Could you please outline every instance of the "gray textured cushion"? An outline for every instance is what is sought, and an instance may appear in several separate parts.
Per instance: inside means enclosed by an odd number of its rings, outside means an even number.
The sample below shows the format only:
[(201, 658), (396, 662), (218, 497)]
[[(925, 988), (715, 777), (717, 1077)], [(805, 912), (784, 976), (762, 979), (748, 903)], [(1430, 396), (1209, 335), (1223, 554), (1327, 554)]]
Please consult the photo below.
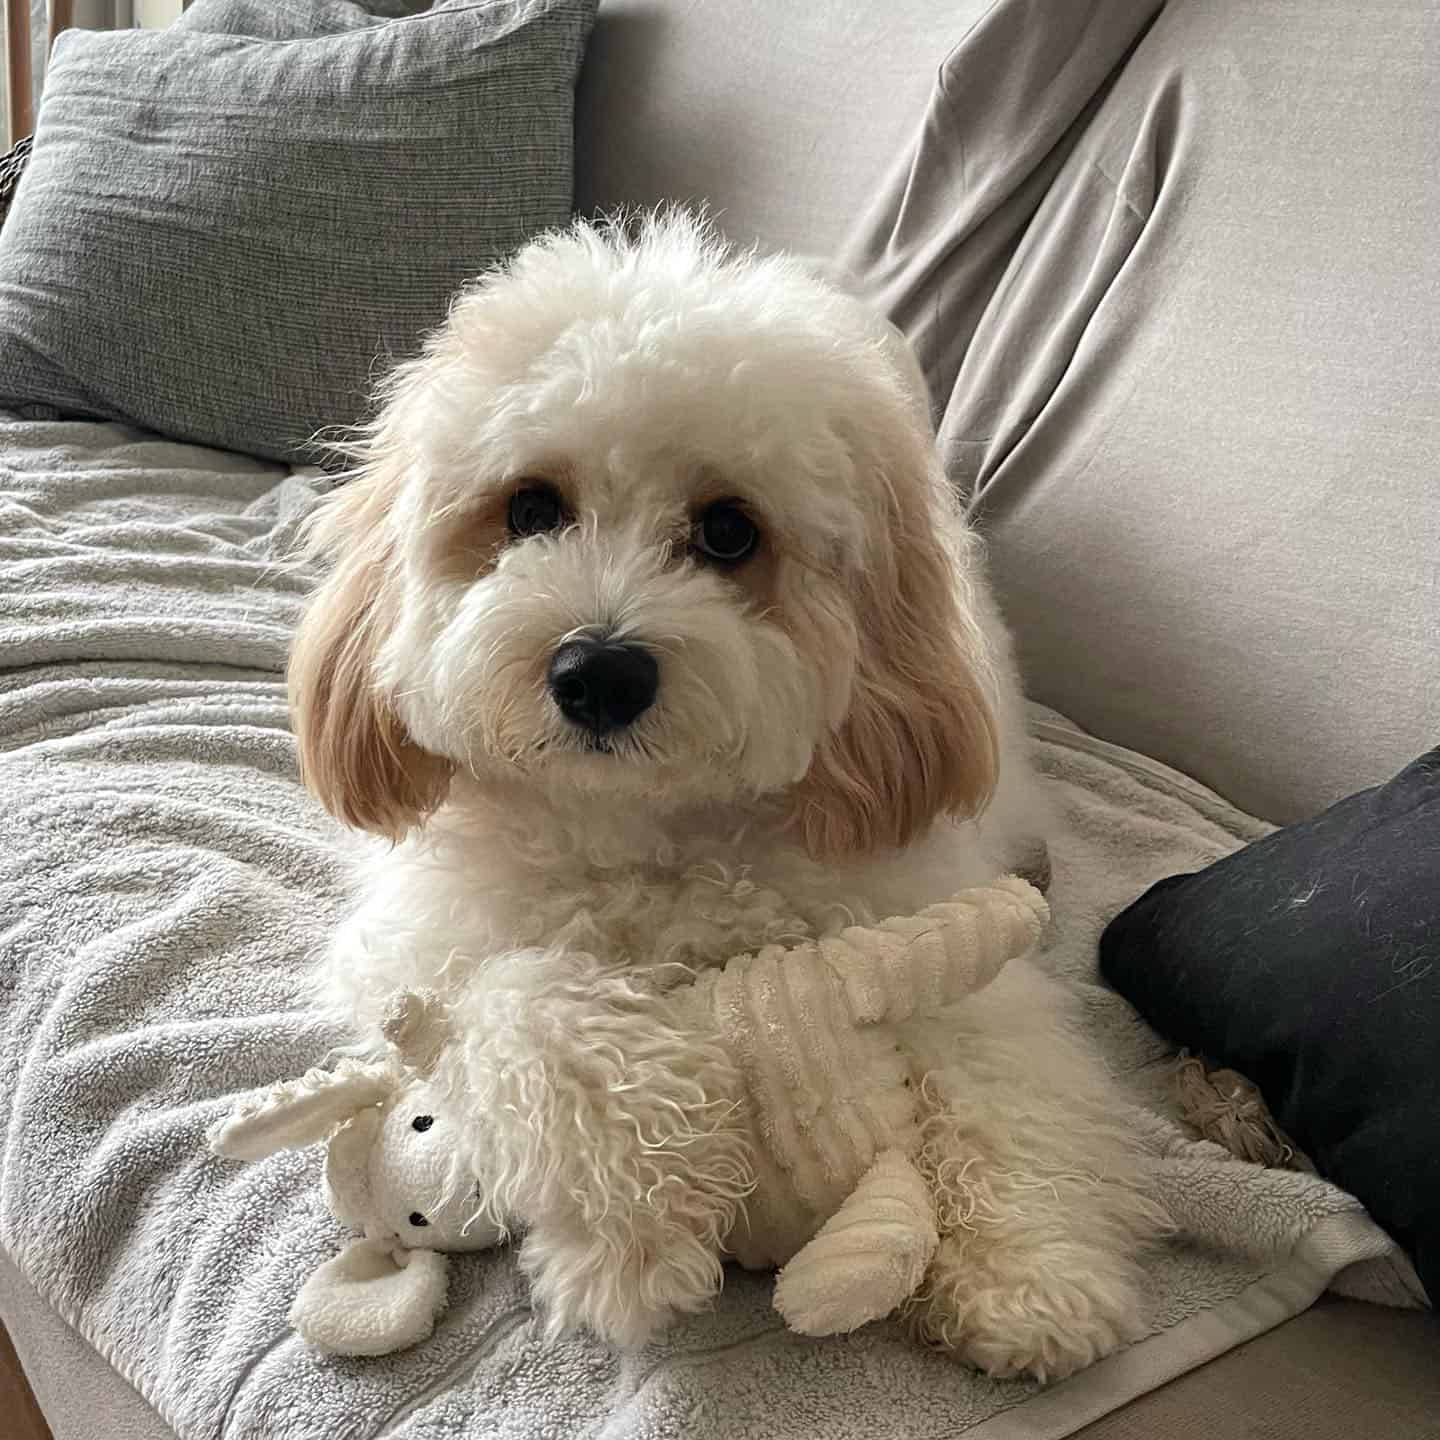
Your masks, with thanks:
[(35, 153), (0, 238), (0, 405), (131, 421), (183, 438), (275, 458), (292, 458), (317, 431), (361, 418), (373, 380), (442, 318), (453, 289), (543, 228), (567, 221), (571, 207), (573, 86), (593, 14), (593, 0), (536, 0), (482, 5), (452, 1), (418, 17), (341, 29), (360, 7), (328, 3), (315, 8), (331, 34), (283, 41), (202, 32), (261, 10), (206, 4), (184, 30), (65, 34), (56, 50), (37, 129)]
[(171, 30), (243, 35), (278, 40), (302, 39), (373, 27), (379, 19), (397, 18), (419, 13), (429, 8), (429, 0), (195, 0), (171, 26)]
[(935, 390), (950, 473), (973, 498), (1032, 693), (1097, 733), (1189, 772), (1252, 813), (1290, 822), (1391, 774), (1440, 734), (1440, 585), (1440, 244), (1440, 94), (1430, 57), (1440, 53), (1440, 12), (1430, 0), (1289, 0), (1169, 5), (1119, 66), (1153, 3), (1120, 0), (1070, 7), (1001, 0), (949, 59), (919, 146), (905, 157), (849, 252), (917, 341)]

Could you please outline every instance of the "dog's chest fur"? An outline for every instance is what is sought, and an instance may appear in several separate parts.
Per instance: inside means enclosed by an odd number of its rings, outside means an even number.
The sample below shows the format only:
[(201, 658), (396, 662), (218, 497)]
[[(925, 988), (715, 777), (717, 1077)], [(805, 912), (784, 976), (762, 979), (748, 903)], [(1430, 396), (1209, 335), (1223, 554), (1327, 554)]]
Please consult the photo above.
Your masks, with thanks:
[(681, 983), (692, 971), (774, 943), (791, 943), (919, 908), (966, 881), (957, 872), (955, 845), (940, 840), (934, 865), (919, 864), (913, 848), (902, 863), (846, 868), (817, 865), (789, 842), (723, 827), (698, 825), (681, 841), (656, 836), (652, 827), (638, 840), (611, 817), (583, 827), (536, 829), (495, 813), (479, 824), (474, 809), (435, 816), (423, 836), (405, 844), (403, 865), (389, 849), (360, 866), (358, 907), (338, 935), (323, 977), (329, 1000), (347, 1008), (350, 1021), (377, 1022), (395, 991), (419, 986), (453, 994), (482, 972), (488, 959), (512, 951), (560, 946), (590, 952), (603, 962), (650, 974), (657, 986)]

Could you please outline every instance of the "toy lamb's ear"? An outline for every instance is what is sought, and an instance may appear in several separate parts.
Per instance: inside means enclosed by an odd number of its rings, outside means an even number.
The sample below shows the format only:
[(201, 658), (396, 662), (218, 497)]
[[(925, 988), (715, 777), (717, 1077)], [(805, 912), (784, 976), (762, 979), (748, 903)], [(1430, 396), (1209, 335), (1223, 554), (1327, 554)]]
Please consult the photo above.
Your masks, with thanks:
[(429, 1336), (446, 1303), (448, 1282), (446, 1257), (434, 1251), (394, 1249), (383, 1241), (364, 1239), (351, 1242), (339, 1255), (321, 1265), (302, 1286), (289, 1313), (290, 1323), (307, 1342), (324, 1351), (351, 1356), (374, 1356), (413, 1346)]
[(279, 1084), (260, 1096), (242, 1098), (228, 1116), (215, 1124), (208, 1133), (209, 1146), (217, 1153), (233, 1159), (252, 1160), (283, 1150), (301, 1148), (323, 1140), (344, 1121), (368, 1107), (384, 1101), (399, 1081), (393, 1064), (342, 1060), (333, 1071), (313, 1069), (301, 1078)]

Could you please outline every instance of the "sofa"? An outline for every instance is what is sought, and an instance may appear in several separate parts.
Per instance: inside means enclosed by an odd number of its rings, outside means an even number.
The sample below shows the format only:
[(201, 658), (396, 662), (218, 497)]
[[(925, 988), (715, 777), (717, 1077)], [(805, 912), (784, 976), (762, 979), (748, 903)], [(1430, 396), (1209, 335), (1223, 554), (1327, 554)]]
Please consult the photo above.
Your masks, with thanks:
[[(953, 480), (986, 540), (992, 573), (1045, 734), (1084, 733), (1089, 752), (1186, 793), (1216, 827), (1215, 853), (1383, 779), (1434, 742), (1440, 715), (1433, 661), (1440, 636), (1440, 516), (1431, 494), (1440, 470), (1440, 92), (1431, 72), (1440, 47), (1440, 12), (1426, 0), (1062, 0), (836, 0), (785, 7), (759, 0), (603, 0), (581, 72), (576, 106), (575, 206), (582, 213), (672, 200), (704, 205), (731, 239), (823, 257), (875, 297), (909, 336), (931, 385), (938, 438)], [(1079, 1409), (1057, 1398), (933, 1435), (1137, 1437), (1426, 1437), (1440, 1434), (1439, 1323), (1423, 1304), (1388, 1305), (1308, 1291), (1211, 1340), (1206, 1362), (1169, 1363), (1146, 1384), (1090, 1385)], [(235, 1383), (231, 1406), (191, 1418), (120, 1360), (144, 1340), (61, 1305), (24, 1257), (13, 1187), (0, 1211), (0, 1316), (56, 1440), (168, 1440), (202, 1434), (303, 1435), (307, 1396), (248, 1411), (248, 1392), (285, 1381), (268, 1351)], [(401, 1410), (355, 1413), (352, 1433), (459, 1434), (541, 1433), (513, 1411), (444, 1406), (476, 1360), (460, 1347), (428, 1368)], [(672, 1433), (633, 1408), (591, 1412), (572, 1434)], [(129, 431), (108, 437), (131, 465), (182, 463)], [(777, 1400), (774, 1434), (840, 1433)], [(170, 1345), (178, 1296), (155, 1296), (147, 1320)], [(196, 1341), (198, 1353), (227, 1343), (223, 1326)], [(669, 1415), (677, 1434), (708, 1419)], [(254, 1283), (283, 1284), (283, 1265)]]

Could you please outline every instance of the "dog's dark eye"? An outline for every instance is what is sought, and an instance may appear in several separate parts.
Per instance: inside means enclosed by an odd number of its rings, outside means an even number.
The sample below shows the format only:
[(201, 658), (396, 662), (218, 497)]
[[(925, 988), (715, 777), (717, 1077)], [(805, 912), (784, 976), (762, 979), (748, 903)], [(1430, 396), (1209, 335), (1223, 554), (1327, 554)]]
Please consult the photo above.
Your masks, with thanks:
[(553, 486), (542, 482), (525, 484), (514, 492), (509, 502), (507, 517), (508, 528), (513, 536), (520, 538), (553, 531), (565, 524), (568, 518), (562, 497)]
[(708, 506), (699, 517), (693, 531), (692, 546), (705, 557), (725, 565), (739, 564), (753, 553), (759, 541), (759, 529), (737, 502), (730, 500), (720, 500)]
[(414, 1117), (411, 1123), (414, 1130), (418, 1132), (424, 1132), (428, 1130), (433, 1126), (434, 1120), (433, 1115), (422, 1114)]
[(412, 1212), (408, 1218), (410, 1226), (418, 1228), (428, 1226), (429, 1223), (426, 1217), (420, 1212)]

